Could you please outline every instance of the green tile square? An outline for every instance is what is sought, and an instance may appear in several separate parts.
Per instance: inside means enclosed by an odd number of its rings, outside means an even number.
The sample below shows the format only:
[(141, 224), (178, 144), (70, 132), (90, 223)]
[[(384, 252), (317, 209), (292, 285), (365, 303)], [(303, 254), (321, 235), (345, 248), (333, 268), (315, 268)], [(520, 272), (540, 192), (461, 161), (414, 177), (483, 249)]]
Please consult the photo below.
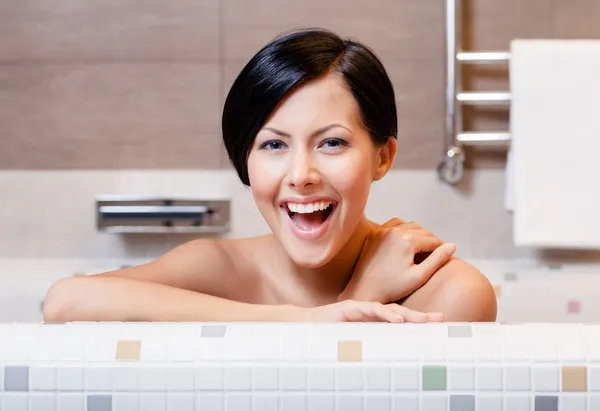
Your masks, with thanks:
[(446, 373), (446, 366), (428, 365), (424, 365), (422, 368), (422, 390), (427, 391), (445, 391), (447, 386)]

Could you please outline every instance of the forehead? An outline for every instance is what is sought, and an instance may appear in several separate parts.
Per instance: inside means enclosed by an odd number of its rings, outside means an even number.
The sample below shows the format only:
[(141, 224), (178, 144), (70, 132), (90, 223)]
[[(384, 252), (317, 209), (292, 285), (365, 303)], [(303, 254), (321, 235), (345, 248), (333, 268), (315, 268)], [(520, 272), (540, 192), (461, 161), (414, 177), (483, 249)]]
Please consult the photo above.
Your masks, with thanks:
[(274, 126), (277, 124), (281, 127), (318, 127), (326, 123), (338, 122), (344, 124), (357, 126), (360, 120), (360, 114), (358, 105), (352, 94), (348, 89), (343, 79), (335, 75), (330, 75), (302, 85), (283, 100), (278, 106), (267, 123)]

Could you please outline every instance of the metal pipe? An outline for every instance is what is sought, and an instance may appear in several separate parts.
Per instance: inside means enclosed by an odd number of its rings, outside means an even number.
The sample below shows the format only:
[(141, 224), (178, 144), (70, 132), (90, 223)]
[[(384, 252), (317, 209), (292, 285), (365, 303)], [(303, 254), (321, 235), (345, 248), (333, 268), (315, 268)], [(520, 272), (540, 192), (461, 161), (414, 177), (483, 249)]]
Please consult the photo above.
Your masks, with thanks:
[(497, 63), (495, 62), (503, 63), (507, 63), (511, 58), (510, 52), (458, 52), (457, 55), (457, 60), (461, 62), (470, 63)]

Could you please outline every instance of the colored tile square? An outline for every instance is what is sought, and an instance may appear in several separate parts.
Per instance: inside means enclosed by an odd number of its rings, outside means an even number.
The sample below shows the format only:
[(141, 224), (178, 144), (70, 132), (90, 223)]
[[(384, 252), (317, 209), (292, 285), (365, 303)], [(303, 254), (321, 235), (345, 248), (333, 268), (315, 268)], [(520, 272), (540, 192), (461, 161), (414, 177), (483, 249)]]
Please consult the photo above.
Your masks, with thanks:
[(7, 365), (4, 370), (4, 391), (29, 391), (29, 366), (9, 366)]
[(493, 288), (497, 299), (501, 298), (502, 294), (502, 286), (500, 285), (494, 285)]
[(449, 325), (448, 328), (448, 337), (453, 338), (471, 338), (472, 336), (472, 332), (471, 325)]
[(558, 396), (535, 396), (534, 405), (534, 411), (558, 411)]
[(475, 411), (475, 399), (474, 395), (450, 395), (450, 411)]
[(220, 338), (225, 336), (226, 332), (226, 326), (222, 325), (204, 325), (201, 329), (201, 337), (216, 338)]
[(517, 274), (515, 273), (505, 273), (504, 276), (504, 281), (508, 282), (512, 282), (517, 281)]
[(87, 400), (87, 411), (112, 411), (112, 395), (97, 394), (99, 395), (88, 395)]
[(338, 343), (338, 360), (340, 361), (351, 362), (362, 361), (362, 341), (358, 340), (339, 340)]
[(567, 304), (567, 313), (572, 314), (579, 314), (581, 311), (581, 305), (580, 301), (576, 300), (569, 300)]
[(585, 366), (562, 366), (562, 391), (574, 391), (587, 392), (587, 370)]
[(140, 359), (141, 345), (141, 341), (137, 340), (121, 340), (117, 342), (116, 355), (116, 360), (125, 361), (137, 361)]
[(425, 391), (435, 391), (446, 390), (446, 367), (444, 366), (424, 365), (422, 368), (422, 389)]

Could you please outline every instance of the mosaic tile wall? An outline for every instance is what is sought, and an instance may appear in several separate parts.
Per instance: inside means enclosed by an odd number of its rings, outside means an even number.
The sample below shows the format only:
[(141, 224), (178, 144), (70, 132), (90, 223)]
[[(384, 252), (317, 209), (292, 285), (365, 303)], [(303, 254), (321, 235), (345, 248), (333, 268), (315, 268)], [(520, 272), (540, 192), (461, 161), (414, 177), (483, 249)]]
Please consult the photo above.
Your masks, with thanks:
[(560, 411), (600, 411), (600, 324), (478, 324), (387, 324), (381, 323), (295, 324), (231, 323), (223, 324), (175, 323), (106, 323), (18, 324), (0, 324), (0, 410), (5, 411), (304, 411)]

